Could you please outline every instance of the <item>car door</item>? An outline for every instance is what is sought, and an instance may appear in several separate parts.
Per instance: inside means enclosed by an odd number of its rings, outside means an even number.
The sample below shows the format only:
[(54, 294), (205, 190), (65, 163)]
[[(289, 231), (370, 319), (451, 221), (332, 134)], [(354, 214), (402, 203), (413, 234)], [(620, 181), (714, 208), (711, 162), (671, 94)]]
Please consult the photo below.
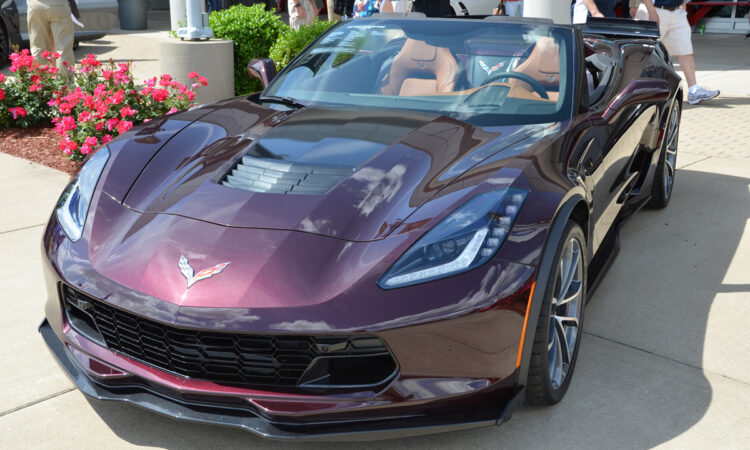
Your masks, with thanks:
[(611, 73), (601, 97), (592, 99), (589, 108), (590, 127), (583, 141), (584, 148), (581, 160), (581, 170), (586, 183), (592, 194), (593, 203), (592, 220), (593, 239), (591, 239), (594, 252), (599, 247), (618, 216), (639, 174), (632, 163), (646, 129), (653, 120), (657, 110), (656, 105), (640, 104), (627, 107), (619, 114), (608, 120), (603, 119), (603, 115), (612, 101), (632, 79), (639, 77), (653, 48), (641, 45), (601, 43), (595, 49), (606, 54), (612, 63)]

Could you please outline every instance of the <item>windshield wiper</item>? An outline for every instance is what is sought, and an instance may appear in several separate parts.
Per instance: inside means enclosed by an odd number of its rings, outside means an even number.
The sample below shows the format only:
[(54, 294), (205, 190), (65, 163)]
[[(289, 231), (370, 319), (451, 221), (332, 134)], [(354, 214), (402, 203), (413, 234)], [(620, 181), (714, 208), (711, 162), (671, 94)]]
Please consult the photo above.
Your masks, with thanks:
[(294, 99), (290, 97), (272, 96), (262, 96), (258, 98), (262, 102), (268, 102), (281, 104), (292, 107), (298, 109), (308, 106), (302, 103), (301, 103)]

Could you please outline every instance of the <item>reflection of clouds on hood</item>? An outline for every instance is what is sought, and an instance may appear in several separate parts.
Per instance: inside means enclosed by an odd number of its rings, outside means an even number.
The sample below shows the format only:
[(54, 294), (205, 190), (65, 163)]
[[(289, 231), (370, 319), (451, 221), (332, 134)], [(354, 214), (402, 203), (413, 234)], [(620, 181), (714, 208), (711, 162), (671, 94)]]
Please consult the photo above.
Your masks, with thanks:
[(324, 321), (315, 321), (315, 322), (304, 320), (297, 320), (292, 322), (283, 322), (269, 325), (269, 328), (276, 330), (291, 331), (326, 331), (331, 330), (334, 328)]
[(335, 231), (327, 230), (327, 226), (332, 222), (330, 220), (322, 219), (312, 220), (308, 217), (307, 217), (301, 221), (300, 226), (302, 231), (318, 234), (324, 234), (327, 232), (336, 235)]
[(186, 326), (205, 327), (210, 322), (213, 326), (220, 325), (221, 328), (230, 329), (237, 329), (244, 330), (248, 328), (242, 325), (248, 325), (260, 319), (258, 315), (241, 315), (244, 310), (239, 310), (235, 308), (192, 307), (181, 307), (176, 321), (180, 325)]
[(364, 216), (369, 216), (380, 203), (390, 201), (400, 189), (403, 183), (403, 177), (406, 171), (406, 166), (402, 164), (398, 164), (386, 172), (380, 169), (366, 167), (353, 174), (352, 178), (366, 183), (364, 189), (365, 195), (362, 199), (356, 206)]

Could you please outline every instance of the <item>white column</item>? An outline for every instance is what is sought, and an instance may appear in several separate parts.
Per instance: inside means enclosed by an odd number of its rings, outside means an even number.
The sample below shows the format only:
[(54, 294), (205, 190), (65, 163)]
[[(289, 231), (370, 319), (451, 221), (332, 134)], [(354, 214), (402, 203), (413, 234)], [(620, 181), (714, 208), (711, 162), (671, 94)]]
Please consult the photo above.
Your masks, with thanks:
[(545, 18), (552, 19), (555, 23), (564, 24), (571, 24), (571, 6), (569, 0), (524, 0), (523, 17), (530, 17)]
[(177, 31), (178, 29), (187, 25), (186, 12), (186, 2), (183, 0), (169, 0), (171, 31)]
[(213, 38), (213, 32), (210, 27), (204, 27), (203, 14), (201, 4), (201, 0), (185, 0), (186, 6), (185, 12), (187, 17), (187, 25), (179, 28), (176, 33), (178, 37), (183, 39), (194, 40)]

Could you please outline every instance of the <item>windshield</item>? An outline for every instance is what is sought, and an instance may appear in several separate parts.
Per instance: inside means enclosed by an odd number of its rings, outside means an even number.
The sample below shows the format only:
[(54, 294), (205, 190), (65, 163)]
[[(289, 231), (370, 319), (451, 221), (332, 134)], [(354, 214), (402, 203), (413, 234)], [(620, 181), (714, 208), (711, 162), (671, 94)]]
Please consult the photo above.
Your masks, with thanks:
[(572, 116), (573, 56), (573, 35), (571, 29), (543, 24), (502, 23), (485, 20), (439, 19), (419, 20), (411, 19), (361, 19), (341, 23), (330, 30), (302, 53), (268, 86), (263, 95), (291, 98), (305, 105), (393, 108), (442, 113), (473, 123), (542, 123), (563, 120)]

